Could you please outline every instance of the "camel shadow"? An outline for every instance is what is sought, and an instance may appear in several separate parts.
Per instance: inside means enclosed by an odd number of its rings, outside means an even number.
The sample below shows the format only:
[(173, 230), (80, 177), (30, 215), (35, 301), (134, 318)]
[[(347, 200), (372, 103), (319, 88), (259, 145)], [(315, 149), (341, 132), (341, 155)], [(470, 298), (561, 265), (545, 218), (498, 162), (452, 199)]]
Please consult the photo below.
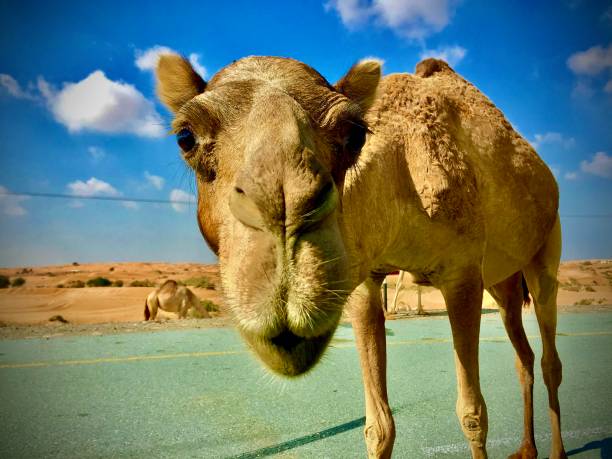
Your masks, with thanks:
[(251, 459), (270, 456), (317, 441), (357, 428), (365, 426), (365, 417), (361, 417), (345, 423), (308, 435), (300, 437), (281, 443), (262, 448), (254, 451), (243, 453), (239, 455), (231, 457), (227, 459)]
[(612, 458), (612, 437), (608, 437), (603, 439), (590, 442), (579, 448), (571, 450), (566, 452), (567, 456), (571, 456), (588, 451), (595, 450), (599, 449), (601, 459), (608, 459)]

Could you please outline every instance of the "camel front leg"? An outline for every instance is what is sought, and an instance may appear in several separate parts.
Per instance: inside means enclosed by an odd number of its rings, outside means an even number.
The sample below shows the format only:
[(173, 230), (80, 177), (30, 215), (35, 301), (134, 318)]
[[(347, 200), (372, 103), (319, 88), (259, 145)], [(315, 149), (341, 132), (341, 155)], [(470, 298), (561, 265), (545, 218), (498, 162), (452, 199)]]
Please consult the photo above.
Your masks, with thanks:
[(455, 282), (442, 288), (442, 292), (446, 302), (453, 338), (458, 390), (458, 396), (456, 410), (462, 430), (470, 445), (472, 457), (476, 459), (487, 459), (486, 440), (488, 428), (487, 409), (480, 390), (478, 352), (481, 310), (482, 306), (483, 287), (479, 267), (464, 271)]
[(369, 458), (387, 458), (391, 457), (395, 436), (395, 427), (388, 401), (386, 383), (386, 353), (385, 320), (381, 302), (380, 288), (384, 277), (369, 278), (356, 288), (351, 296), (350, 303), (350, 309), (357, 346), (359, 353), (362, 372), (366, 407), (366, 423), (364, 431), (366, 444)]

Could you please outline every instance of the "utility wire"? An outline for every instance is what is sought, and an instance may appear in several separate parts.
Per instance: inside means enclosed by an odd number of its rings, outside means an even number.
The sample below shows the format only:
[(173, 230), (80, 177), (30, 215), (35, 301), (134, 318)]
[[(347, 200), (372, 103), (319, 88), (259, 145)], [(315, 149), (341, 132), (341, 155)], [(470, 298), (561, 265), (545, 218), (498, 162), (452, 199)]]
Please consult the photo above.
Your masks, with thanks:
[[(125, 197), (95, 196), (83, 196), (55, 193), (20, 192), (0, 191), (0, 196), (21, 196), (32, 197), (53, 198), (77, 200), (91, 200), (108, 201), (131, 202), (155, 203), (164, 204), (192, 204), (196, 201), (184, 200), (172, 200), (145, 198)], [(560, 218), (612, 218), (612, 214), (561, 214)]]
[(0, 196), (4, 195), (17, 196), (52, 198), (79, 200), (93, 200), (108, 201), (131, 202), (155, 203), (166, 204), (192, 204), (196, 201), (184, 200), (170, 200), (146, 198), (124, 197), (98, 196), (84, 196), (55, 193), (18, 192), (13, 192), (7, 191), (5, 192), (0, 192)]

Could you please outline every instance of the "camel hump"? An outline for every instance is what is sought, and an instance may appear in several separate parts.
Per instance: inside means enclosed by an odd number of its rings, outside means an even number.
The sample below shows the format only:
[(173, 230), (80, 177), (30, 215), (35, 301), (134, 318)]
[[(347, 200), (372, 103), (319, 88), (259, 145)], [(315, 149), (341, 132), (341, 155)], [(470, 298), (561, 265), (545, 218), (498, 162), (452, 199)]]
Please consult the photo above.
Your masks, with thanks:
[(175, 280), (169, 279), (168, 279), (159, 287), (158, 292), (163, 292), (173, 294), (176, 290), (178, 286), (178, 284)]
[(444, 61), (440, 59), (431, 58), (427, 58), (420, 62), (416, 65), (415, 74), (422, 78), (426, 78), (436, 73), (444, 71), (449, 71), (454, 73), (454, 70)]

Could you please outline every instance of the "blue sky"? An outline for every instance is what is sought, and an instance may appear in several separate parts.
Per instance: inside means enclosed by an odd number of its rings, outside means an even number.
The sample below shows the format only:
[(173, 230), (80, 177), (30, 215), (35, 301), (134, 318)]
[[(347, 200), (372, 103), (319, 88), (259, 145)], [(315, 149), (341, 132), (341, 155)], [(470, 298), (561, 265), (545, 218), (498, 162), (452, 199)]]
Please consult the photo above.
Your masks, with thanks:
[(106, 202), (78, 200), (78, 196), (134, 197), (186, 201), (194, 194), (194, 177), (180, 161), (174, 139), (164, 134), (171, 115), (155, 100), (152, 68), (161, 46), (189, 56), (206, 78), (234, 60), (251, 54), (295, 57), (311, 65), (334, 83), (354, 62), (368, 55), (385, 59), (384, 73), (411, 72), (422, 57), (435, 56), (447, 58), (457, 71), (480, 88), (535, 147), (556, 174), (560, 186), (565, 259), (612, 257), (612, 56), (612, 8), (608, 2), (570, 0), (555, 2), (511, 2), (428, 0), (313, 0), (302, 2), (138, 2), (1, 2), (0, 12), (0, 191), (74, 194), (75, 200), (0, 195), (0, 266), (12, 266), (97, 261), (157, 260), (213, 262), (215, 258), (198, 234), (194, 205)]

